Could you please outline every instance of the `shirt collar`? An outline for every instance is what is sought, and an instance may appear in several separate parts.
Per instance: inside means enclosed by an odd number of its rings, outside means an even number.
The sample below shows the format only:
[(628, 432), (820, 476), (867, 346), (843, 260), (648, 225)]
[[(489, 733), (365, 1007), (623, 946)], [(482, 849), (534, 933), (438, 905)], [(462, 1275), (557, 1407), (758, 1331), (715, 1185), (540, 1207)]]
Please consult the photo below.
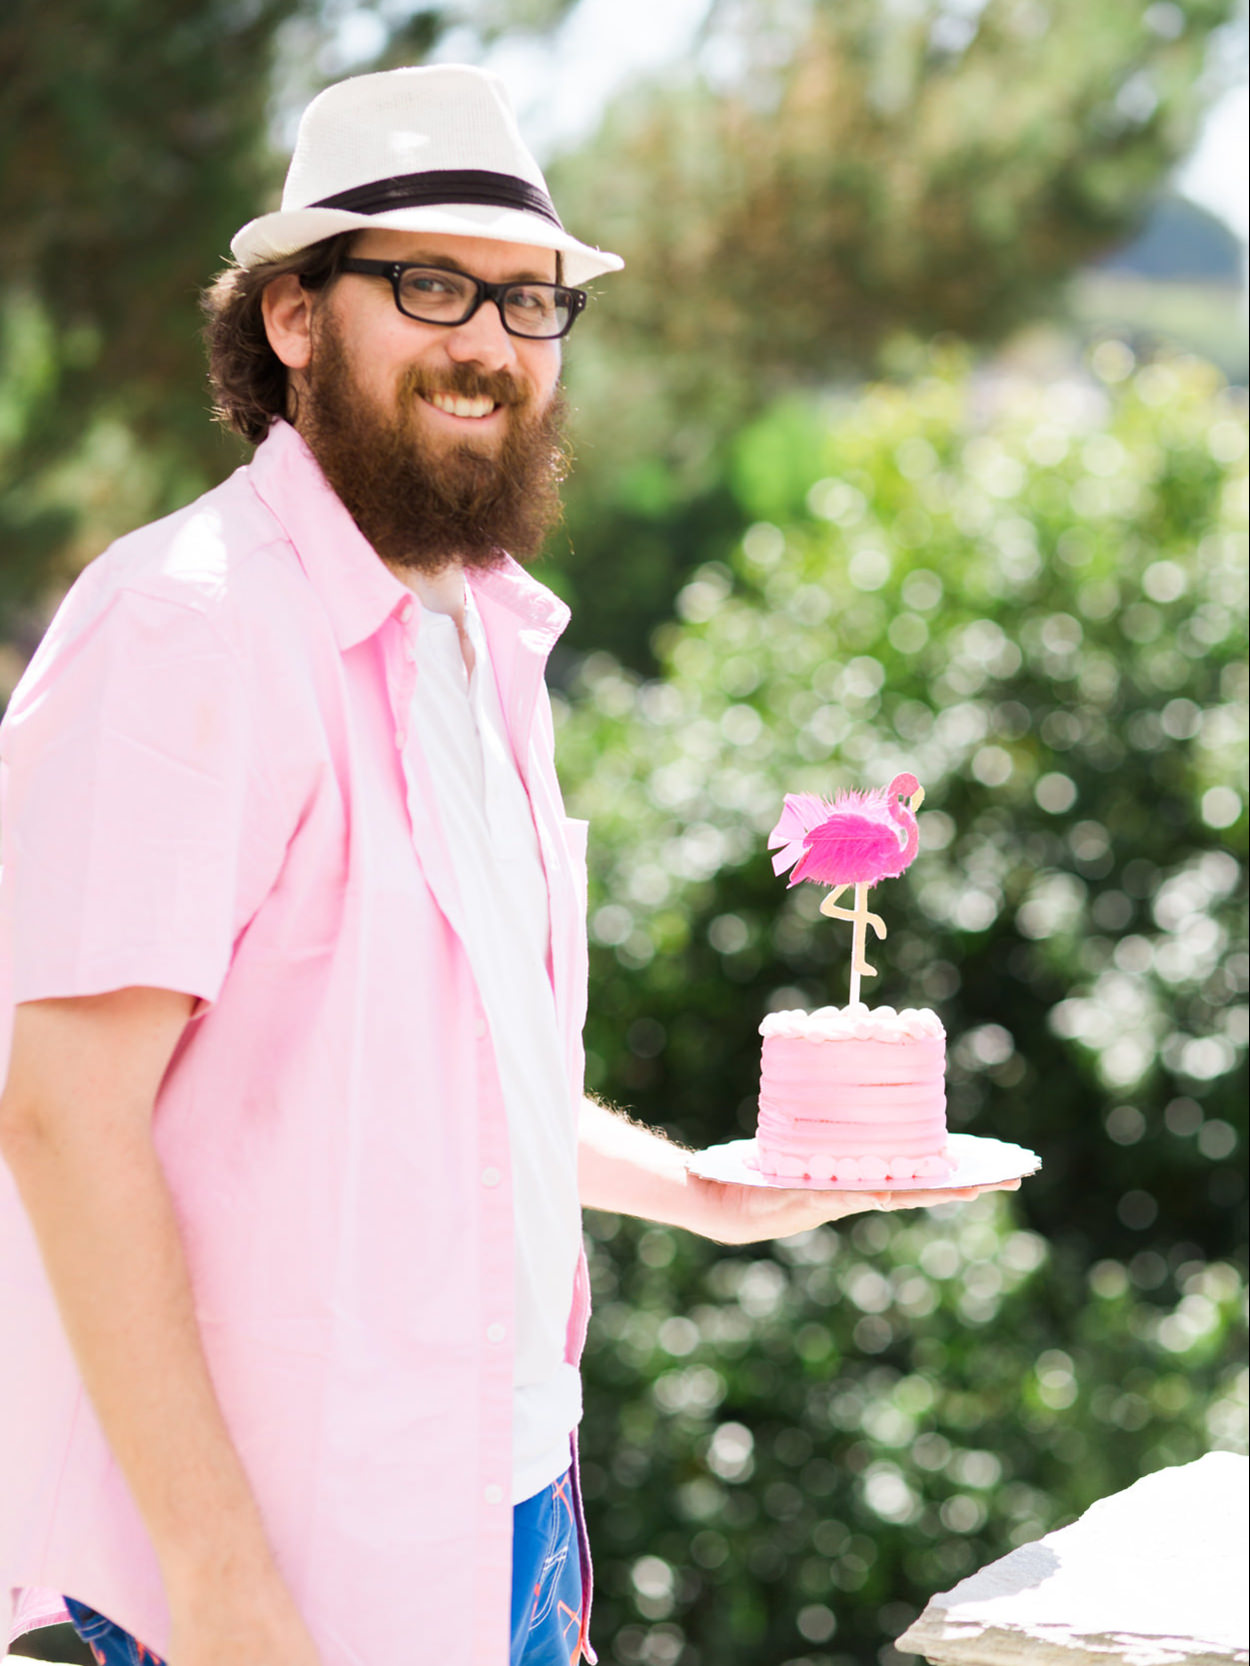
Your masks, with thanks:
[(346, 651), (368, 638), (413, 595), (377, 556), (328, 482), (301, 435), (285, 421), (276, 420), (256, 452), (248, 472), (254, 489), (284, 528), (309, 579), (327, 609), (340, 649)]
[(571, 617), (568, 606), (549, 589), (531, 576), (510, 556), (504, 555), (497, 567), (471, 569), (466, 576), (467, 586), (487, 625), (491, 614), (499, 607), (514, 615), (535, 649), (546, 655), (566, 627)]
[[(306, 442), (291, 425), (278, 418), (256, 452), (248, 471), (254, 490), (283, 526), (309, 579), (327, 608), (341, 650), (360, 644), (407, 602), (419, 601), (379, 558), (326, 480)], [(566, 604), (506, 554), (496, 568), (471, 570), (467, 581), (476, 600), (489, 614), (496, 606), (515, 616), (537, 652), (548, 652), (571, 618)]]

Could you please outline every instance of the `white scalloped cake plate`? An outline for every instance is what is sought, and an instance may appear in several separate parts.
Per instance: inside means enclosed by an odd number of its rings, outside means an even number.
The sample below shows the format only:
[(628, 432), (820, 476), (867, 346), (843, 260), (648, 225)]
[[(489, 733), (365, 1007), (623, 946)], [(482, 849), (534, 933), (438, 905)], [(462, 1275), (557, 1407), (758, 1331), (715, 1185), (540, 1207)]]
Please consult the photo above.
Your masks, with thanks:
[(755, 1139), (739, 1140), (715, 1146), (689, 1156), (687, 1164), (689, 1171), (703, 1178), (758, 1187), (871, 1192), (945, 1190), (990, 1185), (1031, 1175), (1042, 1167), (1040, 1156), (1015, 1144), (987, 1137), (955, 1133), (948, 1136), (948, 1149), (956, 1164), (951, 1173), (943, 1178), (917, 1178), (894, 1182), (874, 1180), (823, 1181), (773, 1177), (762, 1174), (749, 1162), (755, 1150)]

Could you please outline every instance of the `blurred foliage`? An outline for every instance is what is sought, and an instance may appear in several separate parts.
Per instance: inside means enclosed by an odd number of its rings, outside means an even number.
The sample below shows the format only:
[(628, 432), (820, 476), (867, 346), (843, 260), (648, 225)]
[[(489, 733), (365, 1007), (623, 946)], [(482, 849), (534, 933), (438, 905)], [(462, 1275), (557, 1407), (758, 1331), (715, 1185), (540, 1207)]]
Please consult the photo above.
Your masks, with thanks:
[(799, 9), (770, 0), (737, 0), (731, 40), (740, 60), (718, 85), (699, 82), (622, 99), (599, 136), (561, 171), (562, 199), (628, 260), (632, 279), (605, 292), (604, 312), (616, 334), (665, 368), (666, 381), (690, 377), (699, 414), (722, 377), (764, 387), (864, 368), (882, 342), (901, 329), (989, 340), (1044, 311), (1059, 278), (1119, 242), (1143, 219), (1161, 180), (1191, 145), (1209, 91), (1200, 82), (1209, 36), (1236, 13), (1236, 0), (1200, 0), (1092, 9), (1081, 0), (992, 0), (974, 9), (923, 0), (902, 9), (867, 0), (825, 0)]
[(461, 14), (468, 10), (474, 26), (483, 39), (492, 40), (518, 31), (539, 34), (547, 33), (557, 28), (575, 8), (578, 0), (478, 0), (474, 6), (457, 8)]
[(143, 0), (10, 0), (0, 19), (0, 153), (8, 221), (0, 277), (5, 285), (31, 288), (54, 325), (82, 333), (79, 352), (105, 381), (165, 385), (176, 379), (197, 380), (196, 348), (176, 301), (196, 292), (244, 213), (253, 212), (261, 186), (257, 139), (268, 91), (266, 47), (295, 0), (257, 0), (252, 4), (175, 0), (163, 6), (159, 28)]
[(1161, 282), (1123, 271), (1093, 269), (1077, 274), (1066, 291), (1073, 318), (1087, 335), (1112, 334), (1146, 345), (1170, 341), (1214, 363), (1231, 380), (1243, 386), (1247, 384), (1248, 338), (1245, 296), (1242, 286), (1180, 281)]
[(1246, 1376), (1241, 1368), (1245, 1283), (1235, 1266), (1139, 1251), (1128, 1264), (1107, 1257), (1086, 1268), (1033, 1232), (1012, 1228), (1008, 1206), (990, 1201), (891, 1220), (881, 1216), (732, 1254), (685, 1235), (605, 1216), (591, 1219), (596, 1309), (587, 1359), (582, 1471), (597, 1571), (593, 1634), (606, 1666), (893, 1666), (904, 1659), (890, 1645), (933, 1593), (1163, 1464), (1188, 1461), (1215, 1447), (1245, 1448)]
[(785, 791), (879, 784), (907, 767), (926, 785), (920, 854), (907, 877), (873, 893), (890, 935), (873, 952), (872, 1003), (935, 1005), (949, 1029), (951, 1126), (1031, 1145), (1046, 1165), (1014, 1198), (735, 1252), (611, 1218), (592, 1218), (599, 1307), (587, 1367), (587, 1454), (609, 1660), (730, 1666), (863, 1666), (936, 1589), (1155, 1467), (1244, 1439), (1241, 1317), (1244, 1310), (1247, 960), (1243, 853), (1246, 827), (1245, 407), (1209, 366), (1184, 358), (1138, 366), (1123, 343), (1104, 341), (1086, 373), (1041, 385), (941, 352), (911, 367), (911, 378), (818, 407), (785, 401), (744, 432), (734, 451), (732, 489), (755, 519), (741, 540), (688, 582), (661, 641), (662, 676), (644, 683), (602, 654), (588, 659), (559, 737), (572, 811), (592, 818), (592, 1082), (696, 1146), (754, 1131), (760, 1019), (767, 1009), (845, 1000), (850, 933), (817, 915), (821, 889), (774, 879), (764, 843)]
[[(993, 344), (1019, 325), (1063, 310), (1065, 280), (1134, 233), (1189, 144), (1213, 87), (1205, 67), (1211, 38), (1237, 13), (1237, 0), (1090, 7), (1085, 0), (992, 0), (973, 6), (930, 0), (895, 6), (876, 0), (740, 0), (715, 6), (699, 61), (705, 74), (633, 91), (620, 98), (596, 138), (550, 172), (565, 221), (626, 257), (626, 274), (602, 283), (592, 328), (583, 328), (570, 353), (569, 381), (578, 410), (579, 466), (570, 491), (567, 534), (552, 546), (575, 603), (574, 642), (607, 648), (647, 671), (646, 632), (706, 550), (705, 524), (720, 525), (724, 444), (784, 389), (879, 370), (879, 354), (900, 332)], [(663, 560), (656, 560), (655, 503), (663, 497), (686, 505)]]
[(78, 548), (73, 539), (82, 518), (103, 521), (105, 536), (201, 491), (239, 458), (209, 424), (195, 296), (220, 262), (233, 231), (255, 212), (263, 181), (261, 146), (273, 34), (296, 0), (167, 0), (157, 20), (144, 0), (9, 0), (0, 13), (0, 174), (5, 222), (0, 269), (0, 602), (6, 614), (29, 603), (99, 547)]

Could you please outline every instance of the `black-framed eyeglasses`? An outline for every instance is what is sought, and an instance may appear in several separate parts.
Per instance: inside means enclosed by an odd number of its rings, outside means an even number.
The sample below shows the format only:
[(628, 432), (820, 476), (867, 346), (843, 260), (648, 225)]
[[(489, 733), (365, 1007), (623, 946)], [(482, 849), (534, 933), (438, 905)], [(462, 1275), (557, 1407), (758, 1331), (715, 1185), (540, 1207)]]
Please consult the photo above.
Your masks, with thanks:
[(496, 303), (504, 329), (513, 336), (531, 339), (556, 339), (566, 335), (589, 299), (585, 291), (551, 283), (528, 281), (493, 284), (452, 269), (348, 257), (338, 268), (342, 272), (387, 278), (391, 284), (395, 303), (401, 313), (420, 322), (453, 327), (467, 322), (486, 300)]

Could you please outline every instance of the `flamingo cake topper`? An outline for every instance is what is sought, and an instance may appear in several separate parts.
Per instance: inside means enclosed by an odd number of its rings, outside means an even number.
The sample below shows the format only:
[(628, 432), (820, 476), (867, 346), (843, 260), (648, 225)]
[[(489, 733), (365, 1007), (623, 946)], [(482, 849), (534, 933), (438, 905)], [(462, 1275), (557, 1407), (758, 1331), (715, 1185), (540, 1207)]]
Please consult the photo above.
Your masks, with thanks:
[[(840, 791), (832, 802), (810, 793), (786, 795), (780, 819), (769, 837), (768, 848), (779, 851), (772, 861), (777, 875), (792, 867), (790, 887), (806, 879), (832, 888), (819, 907), (824, 915), (853, 922), (853, 949), (849, 1004), (860, 1003), (860, 977), (876, 975), (865, 954), (868, 927), (882, 940), (887, 935), (883, 920), (867, 908), (867, 891), (883, 878), (901, 875), (917, 854), (919, 838), (916, 814), (923, 800), (923, 791), (913, 774), (898, 774), (887, 788), (863, 792)], [(852, 885), (856, 892), (854, 909), (838, 906), (838, 898)]]

